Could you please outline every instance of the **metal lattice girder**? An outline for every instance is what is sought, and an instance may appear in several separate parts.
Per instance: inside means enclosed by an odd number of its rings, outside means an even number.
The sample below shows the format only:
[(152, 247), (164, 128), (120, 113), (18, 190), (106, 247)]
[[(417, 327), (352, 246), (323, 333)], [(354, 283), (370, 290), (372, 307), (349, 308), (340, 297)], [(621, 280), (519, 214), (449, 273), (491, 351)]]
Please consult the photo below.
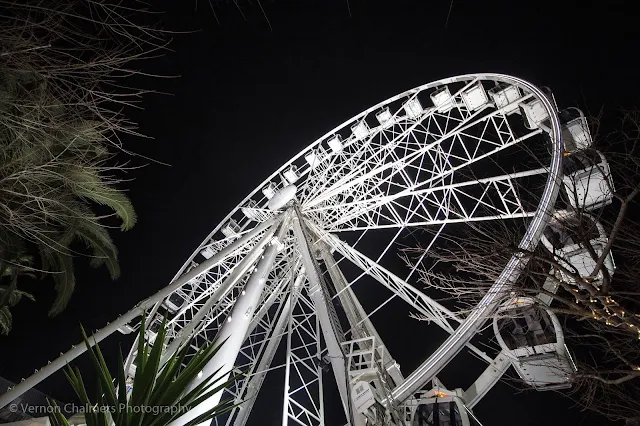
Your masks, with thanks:
[[(433, 187), (417, 190), (404, 190), (392, 195), (382, 195), (339, 205), (345, 210), (339, 213), (335, 205), (326, 205), (305, 210), (309, 216), (322, 215), (325, 210), (336, 217), (323, 217), (331, 225), (327, 230), (347, 231), (362, 229), (361, 223), (357, 219), (366, 213), (369, 218), (374, 211), (385, 223), (376, 222), (377, 228), (389, 228), (401, 226), (422, 226), (486, 220), (508, 219), (532, 216), (536, 212), (525, 209), (516, 191), (514, 181), (521, 178), (548, 174), (548, 169), (541, 168), (533, 170), (490, 178), (464, 181), (459, 183), (448, 183), (443, 180)], [(412, 200), (407, 205), (399, 203), (395, 200), (410, 196)], [(386, 214), (381, 211), (382, 206), (394, 209), (392, 214)], [(491, 199), (498, 199), (500, 204), (493, 204)]]
[[(245, 287), (241, 295), (237, 297), (225, 324), (220, 328), (216, 337), (220, 341), (224, 342), (211, 359), (203, 368), (202, 373), (189, 384), (188, 392), (204, 382), (209, 383), (216, 381), (224, 381), (228, 379), (254, 315), (266, 284), (266, 280), (272, 268), (279, 249), (278, 240), (282, 241), (289, 231), (290, 212), (285, 212), (276, 235), (277, 241), (272, 240), (268, 247), (248, 279)], [(221, 399), (223, 391), (219, 391), (171, 422), (171, 426), (181, 426), (194, 419), (216, 406)]]
[(346, 416), (350, 417), (350, 406), (347, 375), (344, 354), (341, 347), (341, 343), (344, 337), (334, 312), (332, 316), (333, 307), (326, 291), (317, 265), (312, 257), (307, 237), (304, 230), (299, 210), (297, 209), (296, 213), (292, 220), (293, 229), (298, 247), (310, 284), (309, 290), (311, 298), (318, 313), (318, 319), (322, 326), (322, 331), (339, 391)]
[[(494, 206), (477, 202), (479, 191), (472, 192), (472, 185), (483, 185), (483, 181), (471, 180), (466, 176), (456, 172), (498, 152), (539, 134), (539, 129), (516, 137), (505, 117), (494, 113), (482, 117), (463, 127), (441, 134), (434, 134), (426, 129), (420, 133), (420, 141), (405, 146), (401, 158), (393, 150), (373, 158), (365, 157), (361, 163), (347, 168), (343, 165), (331, 174), (332, 178), (323, 184), (320, 195), (303, 203), (303, 210), (318, 223), (332, 224), (328, 229), (349, 230), (376, 227), (414, 226), (437, 223), (450, 219), (466, 220), (471, 217), (491, 219), (505, 214), (519, 217), (526, 213), (513, 196), (509, 197), (509, 188), (495, 188), (506, 200), (515, 202), (514, 206)], [(343, 151), (340, 155), (350, 155), (352, 159), (367, 152), (362, 146), (355, 145), (352, 152)], [(472, 139), (462, 131), (481, 125), (481, 135)], [(484, 138), (488, 122), (500, 137)], [(442, 118), (434, 113), (424, 117), (435, 122)], [(508, 184), (510, 176), (491, 180)], [(469, 139), (477, 141), (476, 146), (469, 146)], [(346, 169), (341, 178), (337, 178), (341, 169)], [(499, 128), (509, 129), (503, 135)], [(415, 127), (413, 138), (418, 138)], [(451, 196), (454, 203), (447, 204)], [(540, 173), (548, 173), (545, 168)], [(488, 209), (478, 209), (481, 205)], [(463, 156), (456, 155), (459, 150)]]
[[(168, 345), (192, 335), (193, 351), (234, 327), (234, 349), (225, 353), (229, 367), (251, 372), (227, 391), (237, 399), (256, 394), (273, 355), (281, 335), (275, 331), (286, 322), (286, 338), (299, 331), (317, 345), (313, 357), (299, 355), (308, 345), (289, 342), (288, 374), (304, 371), (306, 388), (287, 389), (284, 422), (322, 423), (322, 392), (303, 404), (297, 398), (313, 387), (323, 387), (317, 364), (302, 366), (323, 351), (318, 346), (325, 339), (349, 423), (359, 422), (352, 411), (340, 341), (344, 337), (316, 258), (322, 258), (350, 325), (352, 337), (379, 337), (369, 316), (383, 305), (366, 314), (350, 287), (358, 279), (347, 281), (325, 251), (314, 252), (308, 237), (321, 240), (365, 274), (374, 278), (452, 336), (415, 371), (405, 377), (394, 371), (392, 395), (386, 399), (393, 406), (421, 388), (469, 342), (496, 307), (501, 295), (517, 277), (527, 259), (511, 258), (500, 278), (481, 303), (463, 321), (461, 313), (448, 311), (413, 286), (415, 268), (407, 274), (380, 266), (391, 256), (397, 255), (397, 245), (414, 227), (436, 225), (425, 252), (438, 249), (450, 226), (478, 221), (528, 218), (521, 248), (534, 248), (558, 192), (561, 152), (559, 121), (546, 95), (531, 84), (513, 77), (494, 74), (473, 74), (436, 81), (405, 92), (372, 107), (328, 132), (268, 177), (215, 227), (188, 259), (169, 286), (97, 334), (100, 339), (129, 322), (151, 307), (151, 324), (169, 311)], [(524, 126), (518, 110), (530, 102), (540, 103), (550, 116), (543, 126)], [(31, 386), (82, 352), (74, 349), (28, 382)], [(295, 217), (273, 241), (273, 226), (293, 204), (296, 210)], [(294, 303), (291, 299), (294, 277), (302, 277), (302, 265), (309, 283), (301, 279), (301, 297)], [(281, 320), (288, 302), (303, 315), (287, 321)], [(244, 424), (249, 410), (234, 412), (229, 424)], [(381, 345), (380, 357), (393, 365), (392, 348)], [(506, 87), (510, 87), (509, 97), (488, 97), (488, 92)], [(518, 159), (513, 170), (503, 170), (505, 154)], [(251, 296), (252, 304), (243, 314), (233, 311)], [(292, 195), (282, 203), (270, 202), (286, 193)], [(0, 396), (0, 406), (18, 395)], [(385, 237), (384, 228), (394, 229), (392, 238)], [(236, 322), (234, 317), (248, 313), (246, 320)], [(486, 355), (471, 346), (472, 350), (487, 359)], [(256, 283), (255, 275), (260, 274), (262, 282)], [(152, 332), (144, 338), (153, 341)], [(380, 234), (388, 240), (381, 244)]]
[(403, 377), (398, 365), (389, 352), (365, 311), (362, 307), (335, 260), (331, 255), (325, 245), (320, 249), (320, 253), (341, 303), (350, 326), (351, 334), (358, 339), (362, 339), (360, 344), (362, 349), (366, 347), (367, 338), (372, 338), (377, 342), (376, 345), (385, 372), (391, 376), (393, 384), (390, 386), (403, 382)]
[(322, 360), (321, 333), (322, 333), (320, 323), (315, 306), (309, 295), (309, 285), (305, 284), (294, 291), (297, 300), (293, 308), (289, 312), (286, 336), (287, 349), (285, 367), (283, 418), (282, 425), (285, 426), (291, 424), (295, 425), (308, 426), (324, 425), (324, 415), (322, 393), (322, 369), (320, 364)]
[[(240, 405), (232, 410), (226, 423), (228, 425), (244, 426), (249, 418), (253, 405), (268, 371), (270, 371), (273, 358), (287, 327), (292, 308), (296, 303), (300, 288), (305, 279), (304, 268), (297, 268), (297, 275), (292, 276), (292, 284), (282, 291), (284, 303), (280, 302), (277, 309), (273, 309), (273, 302), (269, 303), (267, 310), (275, 310), (275, 315), (269, 315), (267, 311), (262, 315), (256, 314), (254, 321), (259, 318), (261, 323), (265, 323), (260, 330), (257, 326), (250, 332), (251, 336), (246, 340), (255, 344), (248, 343), (248, 346), (260, 345), (260, 349), (252, 354), (244, 364), (243, 376), (231, 386), (229, 391), (234, 397), (234, 403)], [(240, 363), (236, 362), (236, 367)]]
[[(332, 234), (322, 233), (318, 237), (367, 274), (383, 285), (401, 299), (406, 302), (423, 316), (439, 326), (451, 334), (455, 329), (450, 321), (460, 324), (463, 320), (454, 313), (426, 295), (399, 277), (395, 275)], [(469, 348), (482, 359), (489, 363), (493, 360), (485, 353), (469, 343)], [(317, 228), (315, 232), (321, 232)]]

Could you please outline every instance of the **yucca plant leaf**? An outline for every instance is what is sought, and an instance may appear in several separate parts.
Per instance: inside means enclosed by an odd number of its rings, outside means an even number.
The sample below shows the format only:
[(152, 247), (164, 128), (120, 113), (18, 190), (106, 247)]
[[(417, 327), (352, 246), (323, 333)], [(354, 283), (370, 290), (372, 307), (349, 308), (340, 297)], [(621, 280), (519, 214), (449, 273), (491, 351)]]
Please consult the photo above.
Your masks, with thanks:
[[(146, 321), (143, 315), (137, 339), (136, 369), (131, 396), (127, 397), (123, 355), (119, 351), (117, 378), (114, 382), (98, 345), (91, 347), (90, 339), (82, 328), (83, 339), (88, 350), (92, 365), (98, 379), (97, 392), (93, 405), (89, 400), (79, 369), (68, 368), (65, 374), (82, 403), (89, 406), (95, 405), (98, 410), (86, 413), (87, 426), (165, 426), (185, 413), (177, 411), (181, 407), (188, 406), (192, 407), (220, 392), (238, 377), (232, 377), (227, 380), (204, 381), (188, 391), (194, 378), (219, 350), (219, 345), (211, 343), (203, 346), (186, 362), (186, 366), (182, 369), (182, 364), (190, 350), (190, 341), (183, 343), (178, 349), (175, 356), (161, 366), (162, 352), (166, 335), (166, 317), (157, 333), (153, 345), (145, 341)], [(224, 400), (188, 424), (194, 426), (200, 422), (208, 420), (229, 410), (236, 406), (231, 400)], [(125, 406), (132, 407), (138, 406), (163, 407), (159, 412), (155, 413), (144, 410), (127, 410)], [(52, 419), (52, 426), (68, 426), (58, 423), (59, 419)]]
[[(143, 372), (136, 371), (136, 375), (133, 386), (134, 390), (131, 397), (131, 405), (135, 405), (148, 406), (151, 398), (158, 374), (160, 366), (160, 361), (164, 344), (167, 318), (165, 317), (161, 326), (157, 333), (150, 351), (148, 351), (149, 344), (146, 345), (145, 356), (146, 360)], [(132, 421), (132, 425), (141, 425), (145, 413), (140, 413), (139, 417), (133, 416)]]
[(153, 405), (166, 405), (167, 402), (174, 403), (177, 399), (169, 393), (173, 390), (171, 386), (178, 386), (181, 384), (176, 382), (176, 377), (180, 374), (181, 366), (190, 348), (189, 345), (183, 345), (183, 347), (177, 351), (177, 355), (169, 359), (167, 363), (162, 368), (157, 380), (158, 385), (154, 390), (154, 394), (149, 403)]
[(114, 419), (115, 423), (119, 425), (123, 424), (123, 417), (126, 416), (127, 410), (123, 411), (121, 408), (126, 406), (127, 402), (126, 385), (126, 377), (124, 371), (125, 362), (123, 358), (122, 351), (120, 348), (118, 352), (117, 377), (117, 385), (118, 393), (117, 397), (118, 405), (115, 411), (116, 415)]
[(223, 401), (217, 405), (214, 409), (204, 413), (188, 422), (183, 426), (194, 426), (212, 419), (221, 415), (242, 404), (231, 404), (230, 401)]
[(48, 405), (54, 407), (54, 411), (52, 409), (48, 415), (51, 425), (52, 426), (69, 426), (68, 421), (62, 413), (55, 401), (51, 401), (48, 397), (47, 399)]
[(98, 377), (98, 386), (107, 390), (105, 396), (108, 403), (113, 407), (117, 406), (117, 400), (114, 393), (113, 386), (113, 380), (102, 355), (98, 345), (92, 346), (89, 341), (84, 329), (81, 325), (81, 329), (84, 342), (88, 349), (89, 356), (92, 362), (95, 371)]

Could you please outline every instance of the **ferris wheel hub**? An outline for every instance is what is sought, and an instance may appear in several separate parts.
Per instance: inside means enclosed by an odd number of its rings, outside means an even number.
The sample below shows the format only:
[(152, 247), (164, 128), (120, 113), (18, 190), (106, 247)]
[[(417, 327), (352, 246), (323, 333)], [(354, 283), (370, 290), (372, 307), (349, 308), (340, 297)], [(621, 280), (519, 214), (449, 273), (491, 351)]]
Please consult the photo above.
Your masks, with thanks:
[(297, 188), (295, 184), (292, 184), (287, 186), (276, 192), (274, 196), (269, 200), (268, 204), (268, 208), (272, 211), (277, 211), (285, 206), (294, 199), (296, 194)]

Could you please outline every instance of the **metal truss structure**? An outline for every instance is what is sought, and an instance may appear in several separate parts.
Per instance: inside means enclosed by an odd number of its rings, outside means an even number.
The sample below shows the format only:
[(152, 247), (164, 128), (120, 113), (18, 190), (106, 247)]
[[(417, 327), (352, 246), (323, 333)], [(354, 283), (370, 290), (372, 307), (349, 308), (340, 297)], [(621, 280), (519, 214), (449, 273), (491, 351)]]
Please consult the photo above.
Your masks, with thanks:
[[(526, 224), (520, 247), (531, 250), (537, 244), (553, 208), (560, 186), (562, 152), (560, 123), (553, 99), (534, 85), (507, 75), (475, 74), (441, 80), (404, 92), (367, 110), (327, 133), (275, 172), (233, 210), (197, 248), (167, 288), (146, 300), (99, 335), (100, 339), (117, 329), (127, 333), (136, 328), (132, 319), (146, 309), (152, 317), (146, 339), (154, 340), (154, 328), (166, 314), (169, 318), (165, 359), (186, 339), (193, 337), (193, 350), (215, 339), (228, 339), (197, 380), (205, 380), (234, 372), (242, 374), (224, 393), (242, 404), (215, 423), (230, 426), (247, 425), (266, 375), (276, 369), (284, 369), (282, 425), (325, 425), (326, 374), (332, 370), (344, 413), (344, 425), (409, 425), (421, 392), (465, 347), (501, 374), (508, 367), (499, 348), (490, 356), (471, 341), (496, 310), (527, 260), (515, 255), (506, 265), (503, 273), (478, 306), (460, 313), (455, 306), (438, 303), (428, 290), (419, 290), (414, 269), (398, 268), (398, 251), (417, 227), (430, 229), (420, 239), (425, 252), (446, 247), (448, 233), (469, 232), (469, 225), (481, 221), (517, 221)], [(376, 287), (406, 304), (406, 313), (419, 313), (450, 336), (413, 371), (403, 373), (376, 328), (377, 312), (386, 305), (364, 306), (357, 293)], [(219, 393), (173, 423), (180, 426), (223, 397)], [(128, 357), (129, 375), (135, 375), (135, 344)], [(273, 365), (279, 347), (286, 353), (282, 365)], [(474, 390), (474, 406), (488, 389)], [(497, 374), (484, 381), (493, 385)]]

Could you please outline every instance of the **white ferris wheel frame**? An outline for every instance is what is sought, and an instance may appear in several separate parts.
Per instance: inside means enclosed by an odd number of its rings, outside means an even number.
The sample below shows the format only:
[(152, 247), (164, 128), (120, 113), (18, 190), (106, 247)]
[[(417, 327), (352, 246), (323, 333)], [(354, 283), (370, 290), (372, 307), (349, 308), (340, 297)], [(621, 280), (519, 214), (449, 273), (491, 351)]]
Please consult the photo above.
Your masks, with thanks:
[[(522, 250), (530, 250), (536, 246), (554, 206), (560, 186), (562, 151), (561, 129), (555, 105), (539, 88), (521, 79), (501, 74), (484, 73), (463, 75), (433, 82), (407, 91), (373, 106), (328, 132), (303, 150), (266, 179), (220, 222), (198, 247), (167, 286), (95, 334), (92, 343), (96, 343), (124, 326), (149, 309), (152, 317), (168, 297), (181, 288), (226, 263), (226, 270), (219, 278), (230, 285), (214, 287), (189, 302), (194, 310), (191, 321), (181, 327), (184, 339), (195, 333), (215, 305), (226, 304), (218, 319), (207, 317), (206, 322), (219, 321), (217, 329), (222, 331), (227, 315), (242, 298), (231, 290), (249, 270), (259, 269), (253, 264), (271, 248), (270, 267), (285, 258), (274, 245), (274, 234), (284, 240), (282, 221), (291, 221), (301, 259), (281, 273), (280, 282), (295, 281), (289, 288), (269, 288), (270, 296), (261, 298), (262, 307), (252, 306), (252, 318), (240, 340), (240, 345), (255, 332), (266, 333), (288, 328), (286, 378), (298, 367), (292, 360), (318, 373), (313, 382), (322, 387), (322, 377), (316, 365), (296, 354), (297, 349), (291, 341), (291, 330), (296, 327), (304, 328), (317, 339), (316, 357), (322, 353), (319, 335), (323, 334), (329, 351), (340, 352), (341, 342), (331, 337), (330, 328), (336, 326), (330, 311), (317, 312), (318, 306), (329, 303), (320, 289), (322, 278), (312, 271), (314, 263), (312, 249), (308, 244), (312, 234), (315, 239), (323, 241), (327, 248), (318, 254), (328, 264), (331, 260), (330, 252), (335, 251), (386, 287), (450, 334), (446, 341), (414, 371), (404, 379), (387, 394), (384, 404), (389, 407), (401, 404), (431, 380), (466, 346), (480, 357), (491, 363), (491, 358), (470, 343), (471, 339), (497, 308), (505, 291), (518, 277), (528, 259), (516, 255), (512, 257), (498, 279), (479, 304), (466, 318), (462, 319), (408, 283), (367, 256), (334, 235), (335, 227), (343, 225), (354, 232), (389, 226), (380, 223), (381, 213), (377, 219), (360, 220), (361, 211), (375, 212), (378, 207), (408, 194), (412, 196), (435, 192), (429, 188), (407, 188), (394, 194), (353, 202), (339, 219), (332, 221), (333, 228), (319, 226), (316, 219), (333, 207), (325, 203), (348, 186), (354, 188), (364, 184), (382, 170), (359, 174), (348, 170), (340, 177), (346, 185), (324, 188), (317, 197), (305, 201), (295, 212), (290, 209), (285, 218), (266, 208), (267, 199), (263, 198), (254, 213), (260, 216), (252, 230), (244, 227), (217, 247), (205, 261), (194, 262), (197, 256), (217, 241), (215, 236), (257, 196), (260, 190), (282, 176), (293, 165), (298, 164), (311, 152), (319, 156), (328, 152), (321, 145), (341, 130), (356, 125), (385, 106), (403, 99), (413, 99), (420, 93), (454, 83), (467, 83), (451, 99), (481, 80), (512, 84), (528, 93), (518, 104), (529, 98), (539, 100), (548, 114), (551, 155), (551, 164), (543, 170), (547, 177), (536, 212), (526, 212), (516, 203), (508, 206), (508, 192), (514, 179), (528, 174), (524, 172), (476, 180), (471, 184), (496, 188), (504, 207), (493, 218), (530, 216), (529, 226), (520, 244)], [(260, 347), (251, 367), (255, 384), (249, 379), (240, 385), (237, 396), (256, 396), (280, 340), (266, 338), (255, 344)], [(78, 345), (0, 397), (0, 408), (84, 352), (84, 345)], [(381, 340), (350, 288), (343, 278), (340, 300), (349, 305), (347, 316), (363, 326), (369, 338)], [(287, 407), (283, 411), (283, 425), (289, 419), (300, 424), (323, 423), (322, 404), (313, 412), (306, 408), (287, 414)], [(268, 312), (275, 300), (300, 284), (300, 277), (306, 276), (311, 287), (319, 289), (316, 293), (283, 298), (275, 314)], [(473, 221), (472, 212), (464, 217), (429, 220), (417, 220), (403, 226)], [(451, 182), (438, 188), (454, 194), (470, 183)], [(304, 320), (293, 320), (293, 313), (298, 299), (312, 310), (299, 313)], [(384, 166), (402, 175), (403, 158)], [(349, 418), (349, 402), (344, 398), (350, 391), (339, 385), (345, 410)], [(233, 364), (242, 348), (226, 355), (224, 362)], [(238, 414), (236, 424), (245, 424), (250, 408)], [(174, 345), (169, 344), (165, 357), (169, 356), (181, 340), (175, 333)], [(285, 389), (285, 405), (295, 403), (294, 395)], [(483, 117), (505, 115), (504, 106)], [(260, 299), (266, 285), (263, 278), (255, 297)], [(307, 169), (299, 169), (301, 178), (313, 169), (311, 162)], [(472, 121), (478, 112), (468, 111), (469, 115), (464, 122)], [(242, 287), (242, 297), (250, 291), (250, 282)], [(313, 319), (316, 323), (315, 331), (304, 325)], [(340, 273), (337, 269), (331, 281), (341, 281)], [(304, 423), (295, 416), (306, 416), (308, 422)], [(450, 169), (442, 173), (452, 173), (455, 167), (449, 163)], [(325, 185), (322, 180), (317, 180), (316, 187)], [(425, 113), (413, 126), (424, 121)], [(306, 383), (300, 388), (309, 394)], [(520, 140), (514, 139), (507, 142), (515, 145)], [(133, 356), (131, 351), (127, 363), (131, 364)], [(391, 360), (382, 343), (384, 355)], [(459, 208), (464, 212), (463, 204), (458, 201)], [(334, 371), (340, 364), (332, 362)], [(308, 215), (311, 220), (303, 219), (302, 214)], [(409, 185), (410, 178), (402, 176)], [(362, 422), (352, 418), (355, 425)], [(396, 220), (402, 216), (395, 212)]]

